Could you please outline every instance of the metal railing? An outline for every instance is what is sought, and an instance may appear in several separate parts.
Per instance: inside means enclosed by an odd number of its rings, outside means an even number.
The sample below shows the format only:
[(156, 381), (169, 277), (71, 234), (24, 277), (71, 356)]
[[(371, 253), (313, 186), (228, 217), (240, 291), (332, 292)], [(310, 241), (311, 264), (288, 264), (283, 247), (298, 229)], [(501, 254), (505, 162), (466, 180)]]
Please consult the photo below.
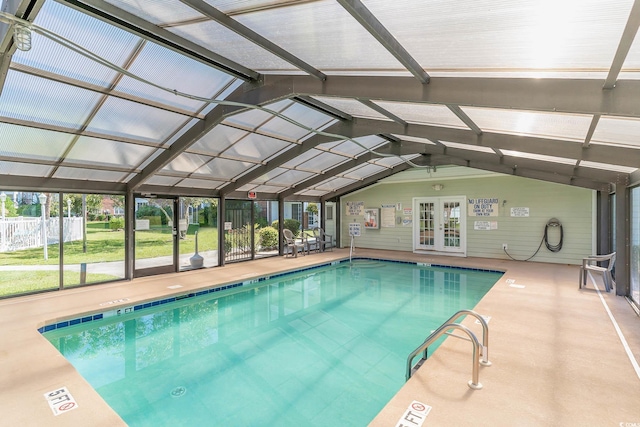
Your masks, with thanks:
[[(481, 389), (482, 385), (479, 381), (479, 364), (490, 367), (491, 363), (488, 359), (488, 343), (489, 333), (488, 326), (485, 319), (474, 311), (468, 310), (460, 310), (447, 320), (438, 328), (430, 334), (420, 346), (410, 353), (407, 359), (406, 372), (406, 380), (408, 380), (427, 358), (428, 347), (444, 334), (471, 341), (473, 346), (472, 355), (472, 379), (468, 383), (469, 387), (473, 389)], [(451, 323), (464, 315), (470, 315), (476, 318), (482, 326), (483, 330), (482, 344), (480, 344), (474, 333), (468, 328), (460, 323)], [(458, 329), (463, 331), (469, 338), (463, 337), (447, 332), (451, 329)], [(421, 360), (415, 365), (412, 364), (415, 357), (422, 352), (423, 354)], [(481, 354), (482, 360), (479, 359)]]

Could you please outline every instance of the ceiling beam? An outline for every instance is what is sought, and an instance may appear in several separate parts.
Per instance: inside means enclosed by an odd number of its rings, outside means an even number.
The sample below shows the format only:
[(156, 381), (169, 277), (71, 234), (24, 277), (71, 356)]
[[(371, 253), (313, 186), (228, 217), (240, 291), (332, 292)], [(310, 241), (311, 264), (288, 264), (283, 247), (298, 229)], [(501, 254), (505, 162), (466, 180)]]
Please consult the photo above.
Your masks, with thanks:
[(619, 80), (614, 91), (602, 91), (602, 79), (477, 78), (465, 77), (432, 77), (430, 85), (423, 85), (409, 77), (377, 76), (332, 76), (323, 83), (307, 76), (275, 75), (264, 75), (264, 84), (287, 87), (294, 95), (327, 96), (362, 99), (396, 101), (400, 102), (466, 106), (567, 113), (572, 114), (596, 114), (617, 116), (640, 117), (640, 80)]
[(344, 135), (354, 138), (374, 134), (391, 134), (411, 136), (436, 141), (446, 141), (477, 146), (483, 146), (495, 149), (519, 151), (529, 153), (573, 159), (580, 159), (594, 162), (631, 167), (637, 167), (640, 163), (640, 150), (618, 146), (609, 146), (598, 144), (590, 144), (588, 148), (584, 148), (581, 141), (572, 141), (488, 132), (478, 135), (472, 130), (413, 124), (402, 126), (392, 122), (381, 120), (359, 118), (345, 126)]
[(640, 26), (640, 0), (635, 0), (629, 15), (629, 17), (624, 30), (611, 66), (602, 89), (612, 89), (616, 86), (616, 82), (623, 65)]
[(337, 176), (373, 159), (381, 157), (370, 152), (367, 152), (362, 155), (354, 159), (350, 160), (316, 175), (280, 193), (285, 198), (305, 189), (310, 188), (317, 184)]
[(382, 179), (400, 172), (410, 168), (411, 166), (405, 162), (381, 172), (370, 176), (362, 180), (344, 187), (335, 190), (320, 197), (321, 202), (336, 200), (340, 197), (346, 194), (371, 185)]
[(304, 71), (315, 78), (321, 81), (326, 80), (327, 76), (323, 73), (294, 55), (242, 24), (238, 21), (225, 14), (209, 4), (201, 0), (179, 0), (183, 3), (220, 24), (239, 35), (293, 65), (297, 68)]
[(61, 3), (143, 38), (163, 46), (190, 58), (246, 81), (258, 81), (261, 75), (257, 72), (213, 52), (195, 43), (147, 21), (139, 17), (114, 6), (102, 0), (55, 0)]
[[(265, 174), (279, 167), (283, 164), (306, 152), (323, 143), (335, 141), (338, 139), (320, 135), (314, 135), (301, 143), (277, 156), (272, 159), (265, 164), (257, 167), (246, 174), (240, 177), (234, 182), (226, 186), (221, 189), (221, 194), (226, 195), (251, 182)], [(339, 122), (328, 127), (324, 132), (333, 133), (344, 133), (345, 129), (345, 123)]]
[(368, 107), (397, 123), (403, 126), (407, 125), (407, 122), (375, 103), (369, 100), (365, 99), (358, 99), (359, 102)]
[(126, 193), (126, 185), (122, 183), (101, 181), (97, 181), (76, 179), (66, 179), (26, 176), (13, 175), (2, 175), (2, 186), (3, 190), (14, 191), (31, 191), (38, 192), (48, 190), (57, 192), (80, 193), (119, 194)]
[(302, 95), (291, 98), (295, 101), (324, 114), (329, 115), (341, 120), (353, 120), (353, 117), (349, 114), (333, 107), (314, 98), (307, 96)]
[(226, 117), (246, 110), (250, 108), (249, 106), (258, 106), (286, 96), (287, 92), (279, 93), (277, 88), (262, 88), (258, 91), (255, 86), (246, 83), (239, 87), (224, 100), (240, 104), (238, 105), (226, 105), (222, 104), (217, 106), (206, 115), (204, 119), (199, 121), (188, 130), (161, 154), (152, 161), (144, 168), (143, 172), (132, 179), (129, 183), (130, 190), (134, 190), (176, 158), (197, 141), (217, 125), (221, 123)]
[(409, 71), (411, 72), (420, 83), (425, 84), (429, 83), (430, 77), (419, 64), (369, 10), (364, 6), (360, 0), (337, 0), (338, 3), (348, 12), (381, 44)]

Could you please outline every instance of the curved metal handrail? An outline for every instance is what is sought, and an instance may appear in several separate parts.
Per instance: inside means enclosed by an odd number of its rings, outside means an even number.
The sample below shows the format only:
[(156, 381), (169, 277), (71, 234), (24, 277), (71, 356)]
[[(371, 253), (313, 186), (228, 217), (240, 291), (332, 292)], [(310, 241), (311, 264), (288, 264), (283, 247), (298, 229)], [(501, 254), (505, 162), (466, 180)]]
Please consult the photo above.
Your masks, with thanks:
[[(443, 334), (449, 334), (448, 329), (459, 329), (466, 333), (473, 345), (472, 378), (467, 384), (473, 389), (479, 389), (483, 387), (478, 380), (479, 363), (490, 367), (491, 363), (488, 359), (488, 326), (485, 319), (477, 313), (471, 310), (459, 310), (426, 338), (424, 342), (409, 355), (407, 359), (407, 366), (406, 377), (407, 381), (411, 377), (414, 366), (412, 364), (414, 358), (421, 352), (423, 352), (423, 360), (426, 360), (428, 347)], [(465, 315), (470, 315), (478, 319), (483, 329), (483, 344), (481, 345), (473, 332), (465, 326), (458, 323), (451, 323), (455, 320)], [(482, 360), (480, 361), (478, 355), (479, 350), (482, 355)], [(465, 338), (454, 335), (459, 338)]]
[(468, 383), (469, 387), (473, 389), (481, 389), (482, 385), (479, 381), (479, 367), (478, 352), (481, 345), (473, 333), (466, 326), (456, 323), (448, 323), (442, 325), (431, 334), (424, 343), (410, 354), (407, 360), (407, 372), (406, 377), (407, 381), (411, 377), (412, 365), (413, 360), (417, 354), (424, 350), (449, 329), (459, 329), (466, 333), (473, 344), (472, 361), (472, 379)]

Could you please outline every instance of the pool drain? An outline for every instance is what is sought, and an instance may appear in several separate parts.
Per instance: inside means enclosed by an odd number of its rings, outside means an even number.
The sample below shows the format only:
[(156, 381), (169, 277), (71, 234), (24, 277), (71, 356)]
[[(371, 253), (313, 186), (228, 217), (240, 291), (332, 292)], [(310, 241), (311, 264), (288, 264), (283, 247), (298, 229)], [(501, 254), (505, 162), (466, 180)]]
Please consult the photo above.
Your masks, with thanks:
[(180, 397), (181, 397), (185, 394), (187, 390), (186, 387), (182, 386), (177, 386), (179, 387), (174, 388), (170, 393), (171, 396), (175, 398)]

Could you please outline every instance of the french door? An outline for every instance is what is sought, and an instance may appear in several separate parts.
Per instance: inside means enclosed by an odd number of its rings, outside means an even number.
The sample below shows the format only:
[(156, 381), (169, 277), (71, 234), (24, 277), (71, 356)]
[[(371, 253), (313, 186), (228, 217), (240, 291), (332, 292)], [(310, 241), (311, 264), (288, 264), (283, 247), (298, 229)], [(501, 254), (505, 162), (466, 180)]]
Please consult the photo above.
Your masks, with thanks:
[(443, 197), (413, 198), (414, 250), (419, 252), (426, 251), (437, 253), (456, 255), (466, 255), (466, 215), (464, 207), (465, 198), (456, 196)]

